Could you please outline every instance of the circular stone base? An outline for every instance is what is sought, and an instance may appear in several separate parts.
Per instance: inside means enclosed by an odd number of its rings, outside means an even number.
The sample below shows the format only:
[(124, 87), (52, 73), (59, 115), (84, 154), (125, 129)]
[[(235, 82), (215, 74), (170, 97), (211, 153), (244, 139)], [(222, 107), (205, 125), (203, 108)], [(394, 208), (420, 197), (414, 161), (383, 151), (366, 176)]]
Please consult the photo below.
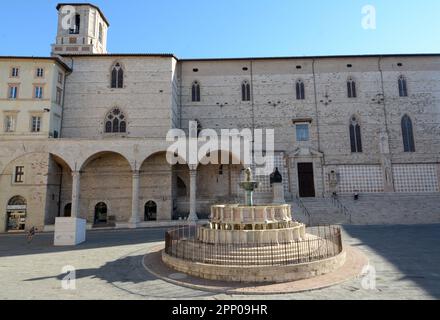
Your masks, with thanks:
[(163, 262), (171, 268), (183, 273), (208, 280), (216, 280), (229, 282), (252, 283), (281, 283), (301, 280), (311, 278), (329, 273), (339, 268), (345, 263), (346, 257), (346, 252), (344, 251), (338, 255), (326, 259), (303, 263), (289, 265), (269, 266), (233, 266), (227, 265), (207, 264), (185, 260), (173, 257), (163, 252), (162, 253)]
[(162, 260), (162, 256), (163, 246), (159, 246), (152, 249), (150, 253), (145, 256), (143, 263), (147, 271), (159, 278), (165, 281), (181, 286), (204, 291), (229, 294), (248, 294), (252, 295), (261, 294), (282, 294), (299, 292), (320, 289), (338, 284), (357, 277), (361, 275), (363, 267), (368, 265), (368, 258), (359, 250), (345, 245), (345, 253), (346, 257), (345, 262), (341, 267), (330, 273), (312, 278), (290, 282), (265, 284), (251, 284), (202, 279), (189, 275), (179, 273), (165, 265)]

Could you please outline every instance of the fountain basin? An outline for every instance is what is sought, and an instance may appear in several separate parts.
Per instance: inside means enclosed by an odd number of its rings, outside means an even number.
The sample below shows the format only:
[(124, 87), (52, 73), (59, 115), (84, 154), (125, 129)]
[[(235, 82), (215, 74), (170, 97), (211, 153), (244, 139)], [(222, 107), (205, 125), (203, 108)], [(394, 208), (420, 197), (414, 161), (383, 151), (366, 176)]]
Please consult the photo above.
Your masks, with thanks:
[(263, 225), (292, 222), (292, 213), (290, 205), (276, 205), (254, 206), (244, 206), (236, 204), (238, 205), (216, 205), (211, 207), (211, 223), (216, 224), (230, 225), (232, 230), (237, 225), (244, 225), (248, 224), (255, 225)]
[(210, 244), (278, 244), (291, 243), (305, 239), (306, 235), (306, 228), (304, 224), (294, 222), (290, 222), (282, 228), (254, 230), (248, 230), (214, 229), (209, 226), (202, 226), (197, 229), (197, 240), (203, 243)]

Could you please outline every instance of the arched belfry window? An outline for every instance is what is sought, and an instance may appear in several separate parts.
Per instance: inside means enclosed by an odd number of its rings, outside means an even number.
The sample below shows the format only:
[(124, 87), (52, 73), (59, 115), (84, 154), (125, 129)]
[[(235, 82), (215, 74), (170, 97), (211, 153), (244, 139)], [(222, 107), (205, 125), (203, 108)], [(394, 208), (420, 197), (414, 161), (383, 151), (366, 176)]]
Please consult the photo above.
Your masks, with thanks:
[(201, 100), (201, 94), (200, 83), (197, 81), (195, 81), (192, 85), (192, 102), (200, 102)]
[(351, 119), (349, 128), (350, 136), (351, 152), (354, 153), (361, 153), (362, 151), (362, 145), (361, 128), (355, 116), (354, 115)]
[(242, 93), (242, 101), (250, 101), (251, 99), (251, 87), (248, 81), (244, 81), (242, 84), (242, 89), (241, 87)]
[(404, 148), (404, 152), (415, 152), (415, 144), (414, 140), (413, 127), (411, 118), (407, 115), (404, 115), (401, 122)]
[(406, 78), (402, 75), (401, 75), (398, 80), (399, 94), (400, 97), (406, 97), (408, 96), (407, 83)]
[(80, 32), (81, 16), (78, 14), (77, 13), (74, 17), (74, 22), (73, 20), (72, 28), (69, 29), (69, 33), (72, 34), (79, 34)]
[(112, 111), (107, 114), (105, 121), (105, 132), (108, 133), (126, 133), (127, 129), (127, 122), (125, 114), (118, 108), (114, 108)]
[(111, 75), (111, 88), (123, 88), (124, 82), (124, 71), (120, 63), (116, 63), (112, 68)]
[(348, 98), (356, 98), (357, 96), (356, 86), (356, 82), (351, 78), (348, 78), (347, 83), (347, 90)]
[(305, 98), (305, 86), (303, 81), (302, 80), (298, 80), (296, 83), (296, 96), (297, 100), (304, 100)]

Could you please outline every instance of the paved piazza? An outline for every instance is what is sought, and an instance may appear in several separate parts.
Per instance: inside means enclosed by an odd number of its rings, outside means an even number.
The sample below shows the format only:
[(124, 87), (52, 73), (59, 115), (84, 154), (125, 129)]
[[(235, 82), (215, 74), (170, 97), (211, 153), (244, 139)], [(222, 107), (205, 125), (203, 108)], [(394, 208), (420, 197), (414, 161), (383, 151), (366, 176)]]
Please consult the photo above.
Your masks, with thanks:
[[(38, 234), (32, 244), (28, 245), (23, 234), (0, 235), (0, 299), (167, 299), (332, 299), (440, 299), (440, 248), (438, 244), (440, 225), (422, 225), (418, 226), (344, 226), (344, 238), (347, 243), (363, 251), (369, 258), (377, 273), (376, 282), (376, 290), (364, 290), (361, 278), (321, 290), (293, 294), (261, 296), (232, 296), (199, 291), (181, 287), (162, 281), (147, 273), (142, 265), (142, 259), (149, 250), (161, 243), (166, 229), (154, 229), (111, 231), (98, 231), (88, 232), (88, 242), (75, 248), (56, 248), (52, 246), (53, 234)], [(77, 273), (76, 290), (63, 290), (60, 281), (65, 276), (61, 269), (67, 265), (75, 266)]]

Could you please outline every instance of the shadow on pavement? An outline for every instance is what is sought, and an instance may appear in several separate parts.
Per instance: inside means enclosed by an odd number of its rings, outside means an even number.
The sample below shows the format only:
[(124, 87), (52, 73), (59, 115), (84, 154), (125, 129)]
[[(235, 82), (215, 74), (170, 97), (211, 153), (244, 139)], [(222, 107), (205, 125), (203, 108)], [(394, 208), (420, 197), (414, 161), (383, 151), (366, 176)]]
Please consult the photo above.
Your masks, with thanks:
[(86, 242), (78, 246), (60, 247), (55, 247), (53, 244), (54, 233), (38, 233), (30, 244), (27, 243), (25, 234), (4, 234), (0, 235), (0, 257), (7, 257), (27, 255), (73, 251), (120, 246), (159, 242), (164, 241), (165, 235), (167, 228), (156, 228), (152, 229), (119, 230), (103, 231), (87, 231), (87, 238)]
[[(393, 265), (404, 276), (398, 279), (395, 279), (396, 287), (399, 287), (399, 281), (410, 280), (435, 298), (440, 299), (440, 244), (439, 246), (440, 227), (439, 223), (434, 225), (403, 225), (381, 226), (344, 226), (345, 232), (351, 237), (359, 240), (361, 246), (366, 246), (373, 250), (378, 255)], [(379, 279), (381, 270), (377, 270), (377, 276)], [(374, 261), (370, 263), (374, 265)]]

